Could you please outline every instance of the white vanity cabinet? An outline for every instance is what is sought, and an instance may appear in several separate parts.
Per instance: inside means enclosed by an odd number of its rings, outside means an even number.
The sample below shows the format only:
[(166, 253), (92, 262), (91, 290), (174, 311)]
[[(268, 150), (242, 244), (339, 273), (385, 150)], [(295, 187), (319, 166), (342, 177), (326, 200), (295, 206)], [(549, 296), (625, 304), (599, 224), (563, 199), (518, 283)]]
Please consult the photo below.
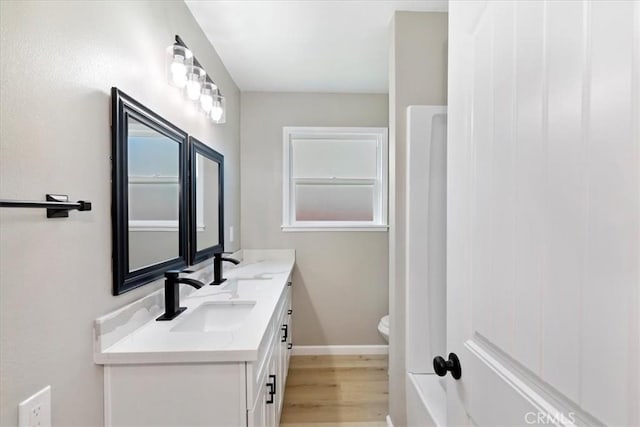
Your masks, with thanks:
[(130, 426), (151, 426), (266, 427), (278, 426), (284, 399), (284, 392), (291, 349), (291, 283), (289, 278), (280, 295), (265, 332), (261, 339), (256, 360), (203, 362), (190, 360), (190, 355), (186, 352), (180, 354), (184, 362), (175, 353), (171, 363), (159, 362), (105, 364), (105, 425), (121, 427)]

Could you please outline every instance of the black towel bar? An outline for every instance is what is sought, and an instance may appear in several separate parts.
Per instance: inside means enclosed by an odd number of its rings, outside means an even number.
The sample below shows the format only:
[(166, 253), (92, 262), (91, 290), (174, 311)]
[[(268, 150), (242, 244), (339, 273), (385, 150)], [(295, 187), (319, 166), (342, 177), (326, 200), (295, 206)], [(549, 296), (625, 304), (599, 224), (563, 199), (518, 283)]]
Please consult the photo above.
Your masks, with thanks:
[(91, 202), (87, 201), (69, 202), (67, 195), (53, 194), (46, 194), (46, 201), (34, 201), (12, 200), (0, 200), (0, 207), (17, 208), (43, 208), (47, 209), (47, 218), (59, 218), (68, 217), (68, 210), (89, 211), (92, 209)]

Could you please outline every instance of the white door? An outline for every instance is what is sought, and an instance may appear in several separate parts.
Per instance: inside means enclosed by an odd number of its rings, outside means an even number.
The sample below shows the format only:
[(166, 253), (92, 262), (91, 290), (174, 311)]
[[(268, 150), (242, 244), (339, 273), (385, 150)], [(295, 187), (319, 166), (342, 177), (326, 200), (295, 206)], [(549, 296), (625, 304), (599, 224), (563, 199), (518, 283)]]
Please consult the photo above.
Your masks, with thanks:
[(540, 1), (450, 2), (450, 24), (448, 153), (447, 348), (459, 356), (462, 374), (458, 382), (447, 375), (448, 425), (514, 426), (534, 424), (640, 426), (639, 278), (640, 260), (640, 2), (625, 1)]

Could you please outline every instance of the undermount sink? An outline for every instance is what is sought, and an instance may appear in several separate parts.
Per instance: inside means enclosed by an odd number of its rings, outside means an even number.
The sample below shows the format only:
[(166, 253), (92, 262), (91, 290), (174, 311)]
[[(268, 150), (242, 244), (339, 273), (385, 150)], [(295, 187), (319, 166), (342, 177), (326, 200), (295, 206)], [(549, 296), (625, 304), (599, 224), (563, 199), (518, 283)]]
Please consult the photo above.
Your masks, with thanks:
[(211, 332), (230, 331), (238, 329), (244, 322), (256, 304), (256, 301), (225, 301), (223, 302), (215, 302), (205, 303), (196, 308), (191, 314), (187, 312), (185, 318), (181, 320), (178, 324), (171, 329), (172, 332)]

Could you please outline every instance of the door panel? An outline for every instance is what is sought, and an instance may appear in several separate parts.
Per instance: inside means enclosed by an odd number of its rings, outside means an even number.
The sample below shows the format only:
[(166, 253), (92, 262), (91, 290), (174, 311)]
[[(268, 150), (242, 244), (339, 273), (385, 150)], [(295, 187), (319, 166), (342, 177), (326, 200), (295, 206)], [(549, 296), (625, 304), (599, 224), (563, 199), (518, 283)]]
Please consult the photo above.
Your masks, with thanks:
[(447, 345), (461, 357), (462, 380), (447, 379), (448, 424), (505, 425), (549, 424), (640, 425), (638, 291), (640, 284), (640, 151), (639, 147), (640, 97), (640, 2), (552, 1), (450, 2), (449, 112), (447, 261)]
[[(514, 2), (502, 2), (495, 4), (491, 34), (487, 36), (491, 41), (493, 53), (491, 63), (492, 82), (488, 89), (493, 91), (493, 123), (487, 120), (489, 127), (490, 149), (487, 149), (491, 165), (488, 173), (481, 178), (487, 181), (490, 189), (489, 220), (485, 225), (490, 227), (492, 250), (489, 254), (490, 266), (489, 280), (483, 284), (492, 290), (486, 295), (492, 299), (492, 323), (489, 331), (495, 344), (503, 348), (512, 348), (511, 320), (514, 308), (512, 302), (513, 293), (510, 279), (514, 273), (514, 244), (513, 233), (515, 225), (514, 204), (514, 168), (513, 121), (514, 75), (513, 67), (506, 67), (502, 64), (514, 64), (514, 24), (513, 20)], [(477, 167), (476, 172), (484, 171), (482, 167)]]
[(546, 159), (537, 166), (546, 168), (544, 210), (540, 219), (526, 218), (522, 220), (542, 220), (545, 224), (543, 235), (545, 240), (542, 266), (544, 278), (542, 282), (542, 378), (574, 401), (578, 400), (580, 368), (578, 362), (580, 351), (579, 297), (584, 259), (586, 212), (584, 153), (582, 126), (583, 56), (584, 52), (582, 31), (584, 3), (572, 1), (546, 3), (545, 18), (546, 31), (545, 38), (547, 88), (546, 93)]
[[(543, 143), (543, 120), (545, 112), (543, 108), (544, 62), (544, 8), (533, 2), (522, 2), (516, 9), (516, 66), (515, 133), (515, 140), (519, 142), (515, 147), (516, 190), (515, 213), (516, 218), (544, 218), (545, 192), (541, 184), (545, 181), (545, 170), (538, 165), (543, 164), (546, 155)], [(543, 221), (535, 220), (530, 222), (518, 221), (515, 231), (515, 279), (513, 285), (513, 293), (514, 301), (526, 301), (526, 304), (520, 304), (513, 314), (514, 339), (512, 356), (528, 369), (537, 373), (541, 368), (541, 317), (542, 307), (541, 302), (542, 266), (544, 250)]]
[[(588, 184), (587, 209), (589, 217), (586, 233), (586, 256), (583, 293), (582, 323), (582, 399), (595, 415), (613, 425), (621, 425), (631, 418), (640, 426), (638, 383), (640, 355), (638, 351), (638, 271), (640, 260), (638, 253), (639, 227), (639, 174), (640, 72), (640, 4), (630, 2), (619, 2), (613, 7), (608, 2), (594, 2), (591, 6), (591, 39), (589, 49), (590, 72), (587, 98), (584, 103), (588, 118), (585, 124), (587, 149), (586, 164)], [(602, 362), (608, 360), (614, 354), (616, 365), (623, 368), (608, 370), (607, 375), (592, 375), (603, 371)], [(635, 376), (635, 385), (628, 379)], [(631, 292), (635, 288), (635, 299)]]

